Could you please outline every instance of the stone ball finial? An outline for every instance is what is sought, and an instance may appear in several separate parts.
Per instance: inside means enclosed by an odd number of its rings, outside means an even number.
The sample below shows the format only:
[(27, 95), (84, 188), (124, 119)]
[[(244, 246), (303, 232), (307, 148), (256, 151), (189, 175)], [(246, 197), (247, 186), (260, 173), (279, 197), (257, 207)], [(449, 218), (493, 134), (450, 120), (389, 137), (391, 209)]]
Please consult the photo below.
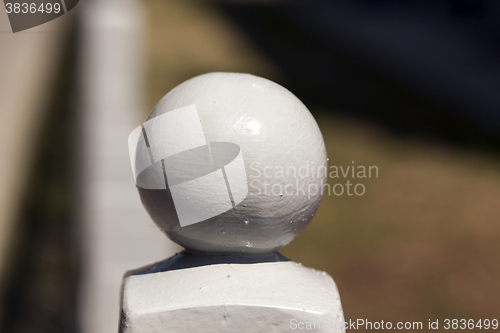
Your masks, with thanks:
[(315, 120), (301, 101), (285, 88), (266, 79), (248, 74), (226, 73), (209, 73), (192, 78), (177, 86), (161, 99), (149, 116), (146, 122), (131, 133), (129, 143), (132, 167), (143, 205), (155, 223), (170, 239), (191, 251), (218, 254), (254, 255), (270, 253), (290, 243), (311, 221), (320, 203), (327, 173), (327, 157), (322, 135)]

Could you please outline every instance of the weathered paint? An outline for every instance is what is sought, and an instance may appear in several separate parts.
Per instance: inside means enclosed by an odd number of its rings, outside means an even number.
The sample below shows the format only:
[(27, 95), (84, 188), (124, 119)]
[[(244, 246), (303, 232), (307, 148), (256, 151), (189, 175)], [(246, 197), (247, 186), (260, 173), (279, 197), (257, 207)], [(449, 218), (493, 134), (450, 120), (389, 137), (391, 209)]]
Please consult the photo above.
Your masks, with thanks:
[[(167, 94), (158, 104), (142, 127), (143, 140), (139, 129), (131, 134), (132, 164), (142, 202), (156, 224), (174, 241), (188, 249), (177, 256), (127, 274), (123, 284), (120, 333), (199, 332), (279, 332), (320, 330), (326, 332), (344, 332), (344, 317), (337, 288), (332, 278), (326, 273), (307, 268), (286, 259), (275, 251), (292, 241), (311, 221), (322, 197), (321, 187), (326, 183), (327, 158), (322, 135), (314, 119), (305, 106), (288, 90), (268, 80), (247, 74), (210, 73), (186, 81)], [(174, 147), (176, 136), (161, 132), (165, 117), (157, 122), (158, 117), (178, 110), (191, 110), (190, 122), (194, 124), (194, 110), (201, 123), (201, 130), (196, 126), (193, 148)], [(213, 210), (207, 220), (188, 220), (191, 224), (182, 223), (182, 215), (201, 208)], [(174, 186), (183, 185), (185, 200), (180, 214)], [(220, 173), (218, 178), (206, 176), (216, 172)], [(148, 136), (161, 142), (149, 143)], [(155, 159), (159, 155), (166, 156), (160, 162)], [(199, 132), (204, 134), (205, 140), (198, 139)], [(189, 138), (190, 133), (183, 133), (182, 138)], [(317, 170), (322, 167), (325, 173), (320, 175)], [(294, 169), (297, 174), (286, 174)], [(173, 127), (170, 122), (163, 128)], [(157, 149), (163, 145), (166, 150)]]
[[(322, 196), (321, 190), (326, 181), (326, 172), (320, 175), (317, 169), (327, 165), (326, 151), (321, 133), (313, 117), (301, 101), (285, 88), (266, 79), (247, 74), (225, 73), (209, 73), (191, 79), (179, 85), (166, 95), (153, 110), (144, 125), (145, 131), (154, 125), (156, 133), (161, 133), (160, 122), (152, 122), (169, 112), (182, 110), (194, 105), (206, 139), (199, 141), (198, 137), (200, 130), (193, 131), (196, 138), (194, 148), (206, 143), (234, 143), (240, 148), (246, 172), (247, 191), (238, 196), (216, 193), (208, 198), (206, 194), (220, 186), (224, 186), (221, 169), (213, 171), (216, 176), (196, 179), (196, 190), (202, 195), (187, 197), (181, 209), (184, 215), (203, 206), (203, 198), (210, 203), (210, 207), (214, 212), (211, 217), (195, 224), (181, 223), (179, 216), (180, 210), (175, 201), (175, 192), (162, 190), (163, 185), (146, 187), (145, 177), (138, 176), (138, 188), (144, 206), (157, 225), (175, 242), (193, 251), (215, 253), (250, 254), (263, 254), (275, 251), (292, 241), (310, 222), (320, 203)], [(173, 151), (171, 138), (164, 146)], [(154, 148), (155, 155), (161, 154), (160, 144)], [(187, 133), (178, 144), (186, 146)], [(201, 162), (197, 167), (201, 170), (207, 166)], [(231, 177), (227, 180), (236, 182), (240, 177)], [(231, 210), (231, 200), (239, 199)], [(226, 166), (224, 176), (229, 176)], [(167, 133), (169, 124), (164, 124)], [(155, 170), (162, 171), (160, 166)]]
[(147, 332), (154, 333), (174, 332), (178, 333), (191, 332), (275, 332), (308, 331), (298, 329), (301, 323), (316, 323), (316, 329), (322, 324), (320, 332), (343, 332), (344, 317), (337, 288), (333, 280), (328, 274), (305, 267), (297, 263), (283, 261), (247, 264), (215, 264), (140, 275), (131, 275), (125, 279), (123, 293), (123, 303), (121, 333), (134, 333)]

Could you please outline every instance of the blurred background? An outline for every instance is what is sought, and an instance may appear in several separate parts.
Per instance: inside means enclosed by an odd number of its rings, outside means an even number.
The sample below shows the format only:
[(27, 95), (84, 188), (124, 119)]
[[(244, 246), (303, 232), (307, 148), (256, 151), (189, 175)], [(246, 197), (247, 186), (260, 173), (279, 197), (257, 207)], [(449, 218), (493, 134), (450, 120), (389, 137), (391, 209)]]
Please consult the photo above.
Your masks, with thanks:
[(144, 212), (134, 188), (127, 155), (126, 136), (145, 117), (162, 96), (178, 84), (198, 74), (215, 71), (245, 72), (268, 78), (288, 88), (310, 108), (323, 133), (331, 166), (378, 166), (378, 177), (329, 179), (330, 184), (362, 183), (366, 189), (364, 196), (325, 195), (318, 212), (308, 228), (280, 253), (295, 261), (329, 273), (338, 284), (346, 320), (422, 321), (452, 319), (500, 319), (500, 2), (493, 0), (337, 0), (333, 1), (212, 0), (86, 0), (58, 20), (12, 35), (3, 6), (0, 15), (0, 314), (1, 332), (98, 332), (118, 331), (119, 286), (124, 272), (169, 256), (179, 250), (156, 229)]

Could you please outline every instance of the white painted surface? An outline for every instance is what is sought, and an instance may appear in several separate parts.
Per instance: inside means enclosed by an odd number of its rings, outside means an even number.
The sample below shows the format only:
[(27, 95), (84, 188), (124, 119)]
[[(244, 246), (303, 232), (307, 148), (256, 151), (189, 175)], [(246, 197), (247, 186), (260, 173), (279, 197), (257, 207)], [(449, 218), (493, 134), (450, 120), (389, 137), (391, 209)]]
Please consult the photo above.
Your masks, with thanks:
[(149, 166), (141, 172), (136, 181), (136, 185), (139, 187), (149, 189), (153, 189), (166, 190), (166, 184), (164, 175), (164, 171), (162, 162), (158, 162)]
[[(265, 256), (251, 256), (257, 263), (240, 254), (269, 254), (285, 245), (303, 230), (312, 219), (322, 197), (321, 187), (325, 183), (327, 159), (323, 138), (315, 121), (305, 106), (285, 88), (265, 79), (246, 74), (224, 73), (209, 73), (184, 82), (165, 96), (149, 116), (150, 122), (190, 105), (195, 105), (208, 145), (188, 150), (163, 160), (170, 190), (139, 189), (143, 203), (153, 219), (173, 240), (189, 249), (203, 254), (184, 253), (180, 256), (124, 278), (120, 333), (201, 332), (286, 332), (307, 329), (311, 323), (325, 332), (344, 332), (344, 318), (336, 285), (330, 275), (288, 261), (266, 262)], [(297, 170), (311, 165), (324, 167), (325, 175), (309, 171), (305, 174), (282, 177), (269, 169), (293, 167)], [(172, 124), (155, 122), (155, 137), (170, 133)], [(285, 187), (299, 182), (308, 192), (285, 193)], [(266, 186), (283, 188), (278, 193), (265, 194)], [(260, 192), (253, 195), (248, 191), (250, 184)], [(254, 176), (256, 162), (261, 166), (260, 174)], [(221, 264), (236, 259), (243, 263)], [(316, 186), (316, 193), (310, 193), (310, 185)], [(185, 182), (186, 175), (197, 176)], [(158, 154), (171, 148), (159, 148)], [(184, 150), (185, 141), (177, 145)], [(234, 255), (214, 256), (221, 253)]]
[(119, 319), (120, 284), (124, 272), (147, 263), (163, 259), (174, 253), (179, 248), (167, 239), (153, 224), (141, 205), (130, 170), (127, 143), (128, 134), (139, 123), (142, 106), (140, 102), (141, 86), (141, 8), (133, 1), (98, 0), (94, 1), (81, 1), (77, 8), (81, 16), (82, 32), (80, 74), (81, 80), (80, 120), (82, 139), (82, 157), (79, 176), (82, 199), (80, 207), (84, 256), (80, 296), (80, 315), (81, 333), (108, 333), (117, 331)]
[(188, 106), (165, 113), (144, 123), (144, 128), (147, 135), (154, 161), (157, 162), (168, 157), (187, 150), (201, 146), (206, 145), (204, 134), (196, 108), (193, 104)]
[(151, 162), (143, 134), (142, 124), (133, 130), (129, 135), (128, 139), (129, 155), (132, 169), (132, 173), (135, 181), (137, 178), (138, 174), (151, 165)]
[[(176, 189), (166, 194), (145, 189), (140, 191), (143, 203), (155, 222), (175, 242), (193, 251), (238, 254), (263, 254), (275, 251), (292, 241), (311, 221), (321, 201), (323, 186), (326, 182), (326, 150), (320, 130), (313, 117), (301, 101), (285, 88), (266, 79), (248, 74), (228, 73), (209, 73), (192, 78), (179, 85), (163, 97), (147, 119), (155, 124), (156, 133), (170, 133), (172, 124), (166, 121), (162, 123), (155, 120), (193, 105), (196, 109), (206, 141), (214, 143), (230, 143), (239, 147), (244, 166), (229, 165), (226, 171), (229, 190), (235, 188), (233, 199), (236, 206), (229, 210), (227, 196), (221, 196), (217, 188), (216, 179), (197, 179), (193, 194), (183, 196), (184, 203), (178, 205), (179, 197), (175, 198)], [(154, 155), (165, 154), (162, 150), (169, 151), (174, 143), (181, 149), (189, 139), (185, 138), (179, 142), (171, 142), (169, 146), (156, 149)], [(208, 161), (200, 159), (197, 169), (204, 170)], [(279, 168), (296, 172), (278, 174)], [(233, 174), (245, 172), (246, 184), (241, 180), (243, 176)], [(304, 175), (298, 174), (298, 170), (309, 168)], [(189, 214), (197, 218), (181, 221)], [(322, 167), (324, 172), (318, 176), (317, 167)], [(223, 155), (229, 155), (230, 147)], [(177, 185), (183, 188), (189, 184)], [(196, 130), (187, 132), (197, 134)], [(194, 194), (203, 193), (202, 197)]]
[(227, 177), (228, 183), (235, 205), (239, 204), (247, 197), (248, 193), (248, 178), (247, 180), (245, 165), (241, 150), (240, 150), (236, 158), (230, 163), (223, 167), (225, 171)]
[(175, 185), (170, 188), (172, 196), (181, 227), (191, 225), (218, 215), (231, 209), (232, 205), (226, 185), (223, 174), (221, 169), (220, 169), (206, 175), (181, 184)]
[[(305, 267), (293, 262), (275, 262), (252, 264), (222, 264), (205, 266), (127, 277), (124, 282), (123, 309), (126, 318), (123, 333), (206, 332), (279, 332), (302, 331), (298, 329), (291, 330), (293, 322), (343, 323), (344, 319), (338, 291), (333, 280), (328, 274)], [(344, 332), (343, 328), (335, 329), (335, 325), (326, 326), (321, 332)]]
[[(130, 133), (128, 141), (132, 170), (138, 187), (148, 190), (165, 190), (165, 194), (171, 197), (179, 225), (184, 227), (207, 220), (231, 209), (243, 201), (248, 194), (248, 187), (245, 166), (240, 147), (234, 144), (217, 142), (207, 144), (197, 111), (196, 106), (192, 104), (178, 109), (169, 111), (150, 119)], [(161, 102), (154, 110), (162, 109)], [(166, 186), (168, 182), (168, 193)]]

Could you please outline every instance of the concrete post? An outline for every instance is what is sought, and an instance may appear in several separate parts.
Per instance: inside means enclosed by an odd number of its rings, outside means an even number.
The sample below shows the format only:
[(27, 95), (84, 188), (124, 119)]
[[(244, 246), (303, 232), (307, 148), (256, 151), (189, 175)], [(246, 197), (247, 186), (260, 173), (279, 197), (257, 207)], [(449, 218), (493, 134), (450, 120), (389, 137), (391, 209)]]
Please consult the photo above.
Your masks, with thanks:
[(275, 251), (293, 240), (311, 221), (320, 203), (326, 181), (327, 159), (322, 135), (314, 119), (305, 106), (286, 89), (268, 80), (247, 74), (223, 73), (210, 73), (193, 78), (176, 87), (161, 100), (144, 123), (133, 131), (129, 138), (129, 149), (134, 177), (143, 205), (153, 220), (173, 241), (186, 248), (184, 252), (164, 261), (127, 273), (123, 282), (120, 333), (170, 332), (277, 332), (318, 329), (328, 332), (344, 332), (344, 319), (338, 291), (333, 280), (328, 274), (304, 267), (285, 258)]
[(128, 168), (128, 152), (126, 138), (137, 122), (143, 109), (140, 102), (142, 63), (140, 36), (142, 22), (141, 9), (134, 0), (94, 0), (81, 2), (79, 9), (81, 16), (80, 72), (81, 84), (79, 109), (82, 140), (82, 156), (79, 173), (81, 196), (81, 222), (82, 228), (79, 232), (83, 240), (83, 261), (79, 312), (82, 333), (106, 333), (116, 331), (118, 324), (121, 275), (123, 271), (136, 267), (144, 262), (159, 260), (175, 253), (178, 247), (159, 233), (142, 208)]

